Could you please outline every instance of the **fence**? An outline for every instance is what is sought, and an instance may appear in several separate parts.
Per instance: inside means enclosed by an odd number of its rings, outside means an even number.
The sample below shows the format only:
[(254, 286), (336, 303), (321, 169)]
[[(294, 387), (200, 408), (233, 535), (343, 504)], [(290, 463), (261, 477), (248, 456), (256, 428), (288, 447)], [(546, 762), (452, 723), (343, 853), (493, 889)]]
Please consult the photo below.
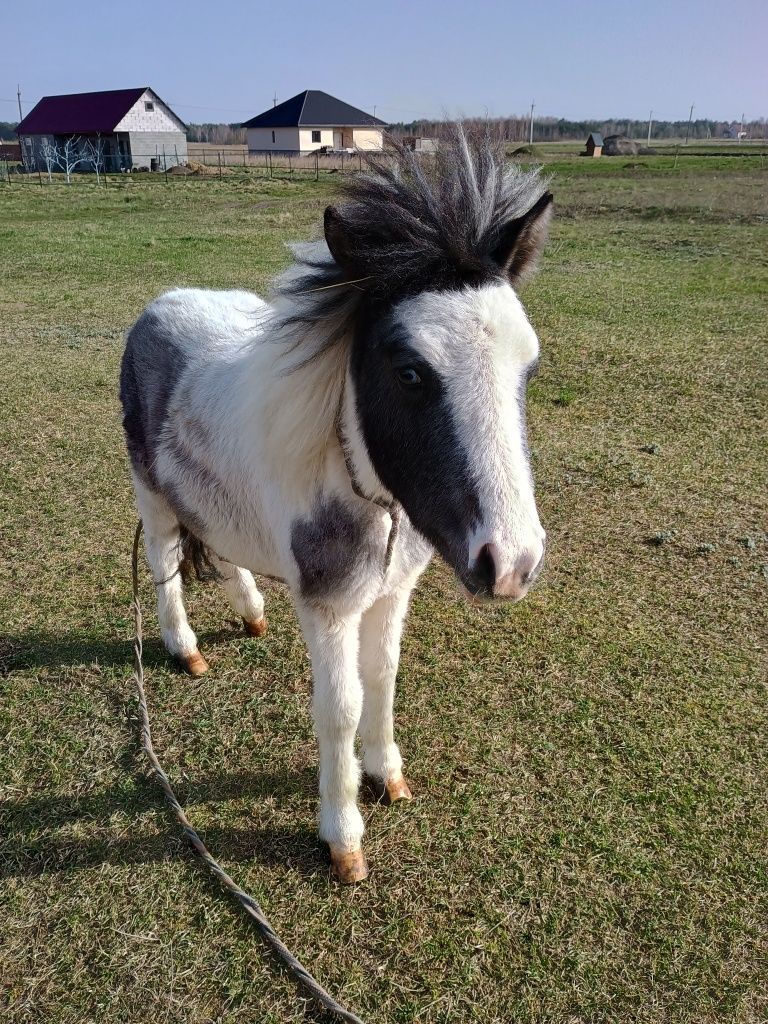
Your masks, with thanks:
[[(318, 151), (303, 155), (263, 153), (249, 153), (246, 147), (191, 144), (188, 148), (188, 163), (178, 163), (173, 152), (160, 151), (157, 159), (152, 159), (152, 171), (136, 170), (118, 173), (110, 166), (101, 171), (101, 182), (108, 187), (127, 179), (170, 183), (194, 179), (242, 181), (261, 179), (306, 180), (318, 180), (334, 175), (360, 172), (365, 166), (362, 154), (333, 153), (325, 154)], [(4, 184), (36, 184), (41, 186), (63, 180), (65, 176), (57, 170), (49, 174), (45, 167), (28, 168), (0, 157), (0, 181)], [(92, 169), (79, 168), (71, 175), (79, 179), (96, 177)], [(386, 160), (387, 154), (376, 154)]]
[(359, 153), (351, 154), (339, 152), (324, 153), (319, 150), (301, 153), (250, 152), (246, 146), (238, 145), (218, 145), (210, 143), (187, 143), (188, 160), (190, 164), (201, 164), (206, 167), (262, 167), (268, 172), (272, 169), (273, 176), (276, 172), (314, 171), (317, 162), (322, 170), (343, 172), (363, 169), (363, 156)]

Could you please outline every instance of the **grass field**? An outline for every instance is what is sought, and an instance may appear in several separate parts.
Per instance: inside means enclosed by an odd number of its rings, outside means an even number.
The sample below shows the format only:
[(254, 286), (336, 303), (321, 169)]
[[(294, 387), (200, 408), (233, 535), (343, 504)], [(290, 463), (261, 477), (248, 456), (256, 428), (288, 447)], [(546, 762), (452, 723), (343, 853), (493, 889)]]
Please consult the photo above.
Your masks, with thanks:
[[(197, 681), (179, 675), (159, 643), (146, 576), (146, 669), (158, 751), (203, 837), (240, 882), (258, 897), (286, 942), (333, 992), (370, 1022), (754, 1024), (768, 1020), (766, 667), (768, 590), (766, 173), (762, 158), (685, 157), (675, 170), (669, 155), (637, 161), (552, 161), (558, 216), (541, 274), (524, 295), (544, 352), (528, 406), (540, 511), (551, 540), (547, 571), (534, 593), (518, 607), (478, 610), (463, 604), (447, 570), (434, 565), (414, 595), (396, 699), (400, 739), (416, 800), (406, 807), (366, 809), (370, 880), (352, 889), (335, 886), (315, 835), (316, 761), (309, 711), (310, 668), (289, 601), (278, 585), (266, 585), (271, 632), (263, 641), (243, 639), (218, 589), (198, 587), (190, 594), (191, 619), (213, 671)], [(286, 259), (283, 243), (314, 231), (334, 182), (225, 181), (178, 181), (0, 187), (0, 797), (0, 1015), (9, 1022), (160, 1022), (277, 1024), (312, 1019), (240, 915), (197, 867), (141, 763), (130, 674), (129, 552), (135, 518), (115, 399), (122, 332), (152, 295), (177, 284), (261, 288)]]

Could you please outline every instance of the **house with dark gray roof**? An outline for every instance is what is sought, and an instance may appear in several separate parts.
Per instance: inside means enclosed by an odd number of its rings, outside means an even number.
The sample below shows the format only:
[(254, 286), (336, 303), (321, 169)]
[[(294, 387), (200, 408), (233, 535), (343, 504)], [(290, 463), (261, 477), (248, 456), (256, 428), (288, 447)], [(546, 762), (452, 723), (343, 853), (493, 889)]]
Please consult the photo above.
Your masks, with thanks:
[(387, 126), (385, 122), (322, 91), (306, 90), (258, 115), (241, 125), (247, 130), (249, 152), (270, 152), (286, 154), (306, 154), (319, 150), (327, 151), (356, 150), (380, 151), (383, 147), (383, 131)]
[(60, 152), (69, 143), (69, 150), (82, 155), (77, 170), (92, 170), (94, 148), (103, 155), (102, 168), (108, 172), (143, 168), (160, 170), (167, 166), (187, 161), (186, 125), (150, 87), (137, 88), (50, 96), (43, 97), (19, 124), (16, 130), (21, 144), (23, 161), (28, 170), (44, 169), (54, 153)]

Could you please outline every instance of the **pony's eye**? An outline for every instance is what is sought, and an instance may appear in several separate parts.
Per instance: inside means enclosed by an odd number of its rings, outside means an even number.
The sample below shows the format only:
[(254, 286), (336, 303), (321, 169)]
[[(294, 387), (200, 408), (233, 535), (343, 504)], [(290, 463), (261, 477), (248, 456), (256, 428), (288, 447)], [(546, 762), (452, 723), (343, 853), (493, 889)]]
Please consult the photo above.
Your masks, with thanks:
[(416, 370), (412, 367), (402, 367), (397, 372), (398, 380), (400, 384), (406, 387), (418, 387), (422, 382), (420, 377)]

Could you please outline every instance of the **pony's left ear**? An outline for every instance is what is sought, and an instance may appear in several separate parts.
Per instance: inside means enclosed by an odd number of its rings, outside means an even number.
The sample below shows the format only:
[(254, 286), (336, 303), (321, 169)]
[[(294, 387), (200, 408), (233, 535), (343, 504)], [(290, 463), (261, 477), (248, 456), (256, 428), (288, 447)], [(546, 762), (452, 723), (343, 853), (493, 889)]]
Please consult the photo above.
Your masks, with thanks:
[(338, 208), (329, 205), (324, 212), (324, 236), (332, 256), (337, 264), (344, 270), (352, 270), (354, 261), (349, 233), (341, 213)]
[(547, 191), (524, 216), (511, 221), (502, 227), (497, 243), (492, 253), (492, 258), (508, 276), (511, 284), (516, 285), (534, 272), (539, 258), (547, 240), (549, 226), (553, 212), (553, 194)]

